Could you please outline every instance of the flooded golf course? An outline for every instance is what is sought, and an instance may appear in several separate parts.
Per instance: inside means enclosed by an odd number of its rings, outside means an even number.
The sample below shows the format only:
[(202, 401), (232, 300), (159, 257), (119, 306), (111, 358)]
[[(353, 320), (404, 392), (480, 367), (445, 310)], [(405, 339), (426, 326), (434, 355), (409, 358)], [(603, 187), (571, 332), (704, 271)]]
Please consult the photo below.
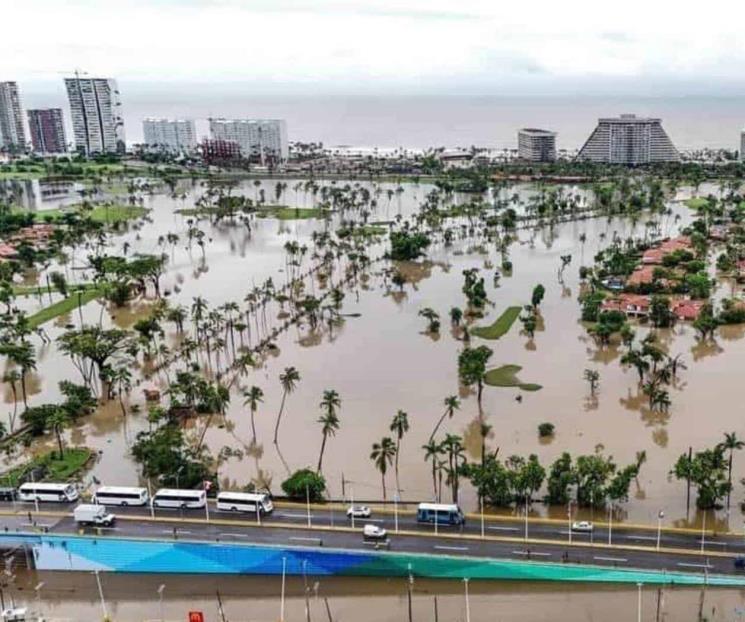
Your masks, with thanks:
[[(519, 228), (508, 252), (514, 268), (495, 283), (490, 276), (502, 260), (496, 247), (471, 234), (464, 216), (450, 245), (435, 240), (424, 259), (395, 266), (407, 279), (402, 288), (392, 284), (383, 255), (387, 247), (386, 234), (367, 249), (373, 263), (345, 287), (339, 317), (332, 322), (292, 324), (271, 338), (275, 348), (257, 358), (256, 367), (235, 378), (225, 416), (214, 417), (203, 438), (213, 455), (225, 446), (246, 450), (242, 459), (227, 459), (218, 467), (221, 487), (240, 487), (252, 482), (276, 492), (291, 470), (317, 464), (322, 439), (319, 404), (324, 390), (335, 389), (341, 398), (339, 431), (328, 440), (322, 466), (331, 498), (381, 499), (382, 479), (369, 457), (372, 443), (391, 435), (388, 425), (398, 410), (408, 412), (410, 429), (402, 439), (399, 459), (401, 500), (413, 502), (433, 498), (432, 471), (422, 449), (443, 412), (444, 397), (459, 394), (461, 406), (439, 431), (462, 436), (469, 462), (481, 457), (480, 421), (476, 393), (459, 386), (457, 360), (464, 343), (459, 330), (450, 328), (449, 309), (464, 305), (462, 270), (478, 267), (485, 278), (489, 304), (472, 326), (490, 324), (508, 307), (528, 304), (535, 284), (546, 288), (534, 339), (523, 333), (519, 321), (497, 341), (471, 337), (471, 345), (487, 344), (494, 352), (489, 366), (518, 365), (520, 382), (539, 384), (540, 390), (486, 386), (483, 393), (483, 420), (491, 427), (485, 446), (501, 456), (536, 454), (546, 467), (563, 452), (591, 454), (600, 447), (620, 465), (632, 463), (640, 450), (648, 456), (617, 519), (652, 523), (662, 509), (669, 525), (686, 523), (686, 484), (668, 476), (679, 454), (718, 443), (725, 432), (741, 430), (742, 369), (745, 364), (745, 325), (720, 327), (713, 342), (701, 343), (691, 325), (680, 321), (673, 328), (657, 330), (661, 344), (670, 355), (680, 354), (686, 366), (670, 389), (671, 407), (666, 411), (650, 410), (634, 369), (620, 365), (621, 344), (599, 345), (580, 320), (580, 265), (592, 266), (595, 254), (617, 238), (644, 237), (647, 219), (593, 217), (542, 227)], [(170, 305), (192, 306), (195, 297), (203, 297), (211, 308), (244, 298), (269, 278), (277, 287), (288, 281), (288, 242), (314, 250), (314, 233), (336, 229), (344, 216), (333, 213), (327, 218), (281, 219), (271, 216), (215, 223), (177, 212), (192, 207), (205, 188), (198, 182), (181, 181), (173, 195), (164, 187), (136, 194), (148, 216), (109, 238), (108, 254), (165, 253), (169, 259), (159, 287)], [(169, 364), (136, 369), (125, 417), (117, 399), (108, 401), (65, 433), (68, 444), (95, 448), (100, 455), (84, 481), (126, 485), (143, 480), (129, 450), (138, 432), (149, 428), (143, 388), (168, 388)], [(87, 323), (128, 328), (151, 311), (154, 298), (140, 298), (121, 309), (95, 300), (43, 325), (51, 344), (33, 336), (38, 368), (27, 379), (30, 406), (59, 400), (59, 380), (80, 380), (80, 374), (54, 343), (66, 325)], [(412, 217), (433, 187), (426, 183), (317, 182), (322, 185), (366, 187), (378, 200), (366, 219), (373, 224)], [(53, 261), (44, 271), (26, 277), (25, 284), (45, 283), (46, 273), (63, 271), (71, 284), (92, 279), (85, 248), (77, 247), (63, 266)], [(668, 213), (655, 215), (659, 236), (668, 237), (690, 222), (693, 216), (681, 201), (693, 191), (684, 187), (668, 198)], [(741, 486), (745, 457), (735, 456), (732, 510), (716, 513), (716, 528), (742, 529)], [(311, 209), (316, 199), (298, 180), (288, 180), (276, 202), (291, 208)], [(288, 365), (297, 368), (301, 379), (287, 396), (277, 446), (271, 441), (283, 392), (278, 377)], [(247, 180), (231, 192), (252, 198), (275, 194), (276, 180)], [(252, 443), (250, 413), (240, 392), (254, 384), (265, 392), (255, 416), (257, 443)], [(18, 297), (15, 304), (31, 314), (60, 295)], [(283, 306), (267, 305), (262, 330), (282, 327)], [(526, 201), (538, 191), (532, 184), (513, 184), (500, 191)], [(464, 479), (459, 503), (470, 512), (479, 507), (475, 490)], [(443, 318), (439, 334), (428, 333), (426, 320), (418, 312), (429, 306)], [(314, 275), (305, 278), (305, 291), (321, 295), (329, 283)], [(204, 415), (184, 422), (189, 434), (199, 438), (208, 422)], [(188, 228), (198, 225), (204, 232), (204, 247), (186, 243)], [(599, 387), (593, 397), (582, 372), (589, 368), (600, 372)], [(532, 513), (566, 517), (566, 507), (550, 508), (535, 502)], [(166, 324), (164, 341), (175, 353), (180, 339), (171, 323)], [(57, 440), (50, 434), (27, 451), (54, 449)], [(556, 426), (553, 437), (540, 439), (536, 428), (546, 421)], [(14, 392), (5, 384), (4, 410), (13, 411)], [(730, 294), (739, 286), (722, 280), (715, 295)], [(590, 189), (567, 185), (566, 194), (588, 196)], [(560, 274), (561, 256), (571, 255), (571, 264)], [(392, 469), (387, 476), (389, 499), (394, 489)], [(702, 196), (717, 190), (704, 184), (698, 191)], [(702, 517), (692, 509), (688, 521), (696, 524)], [(170, 232), (179, 235), (178, 243), (163, 240)], [(23, 452), (5, 460), (10, 465), (23, 458)], [(639, 324), (636, 335), (643, 336), (650, 328)], [(308, 270), (308, 258), (295, 270)]]

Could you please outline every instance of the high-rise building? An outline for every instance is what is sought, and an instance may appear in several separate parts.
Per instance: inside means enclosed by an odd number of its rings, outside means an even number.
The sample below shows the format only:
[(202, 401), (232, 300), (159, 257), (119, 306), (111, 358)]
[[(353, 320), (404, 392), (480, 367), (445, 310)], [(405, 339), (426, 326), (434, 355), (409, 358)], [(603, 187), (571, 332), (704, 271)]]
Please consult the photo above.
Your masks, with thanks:
[(577, 159), (603, 163), (634, 165), (662, 162), (675, 162), (680, 160), (680, 155), (661, 125), (661, 119), (638, 117), (632, 114), (624, 114), (619, 117), (607, 118), (599, 118), (597, 126), (578, 154)]
[(201, 145), (202, 157), (206, 163), (211, 164), (232, 163), (241, 159), (241, 149), (237, 142), (233, 141), (218, 139), (205, 139)]
[(76, 78), (66, 78), (65, 81), (71, 113), (76, 150), (86, 155), (101, 153), (123, 153), (125, 149), (124, 126), (120, 96), (116, 81), (112, 79), (90, 78)]
[(194, 121), (190, 120), (155, 118), (145, 118), (143, 124), (144, 144), (149, 148), (178, 153), (193, 150), (196, 145), (196, 134)]
[(267, 159), (284, 161), (288, 159), (289, 153), (286, 125), (285, 120), (245, 119), (228, 120), (224, 119), (210, 119), (210, 131), (212, 139), (232, 141), (236, 142), (240, 146), (242, 157), (256, 159), (264, 163)]
[(31, 109), (27, 111), (29, 126), (30, 136), (34, 152), (40, 154), (55, 154), (67, 152), (67, 148), (62, 109), (58, 108), (51, 108), (47, 109)]
[(739, 158), (741, 162), (745, 162), (745, 129), (742, 129), (740, 135), (740, 145)]
[(551, 131), (534, 128), (523, 128), (518, 131), (518, 154), (520, 159), (532, 162), (552, 162), (556, 160), (556, 133)]
[(21, 104), (17, 83), (12, 81), (0, 82), (0, 148), (24, 151), (26, 147), (26, 137)]

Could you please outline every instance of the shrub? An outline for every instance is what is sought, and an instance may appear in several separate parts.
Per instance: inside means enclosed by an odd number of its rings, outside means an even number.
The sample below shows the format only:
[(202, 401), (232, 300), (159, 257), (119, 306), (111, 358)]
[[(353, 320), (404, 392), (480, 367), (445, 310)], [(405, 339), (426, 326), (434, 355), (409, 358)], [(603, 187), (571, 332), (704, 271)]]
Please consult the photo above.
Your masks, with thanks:
[(323, 499), (323, 495), (326, 488), (325, 477), (307, 468), (295, 471), (290, 477), (281, 484), (282, 489), (287, 496), (291, 499), (305, 501), (307, 495), (310, 501), (318, 501)]
[(554, 423), (545, 422), (538, 425), (538, 431), (539, 437), (544, 438), (548, 437), (553, 436), (555, 429)]

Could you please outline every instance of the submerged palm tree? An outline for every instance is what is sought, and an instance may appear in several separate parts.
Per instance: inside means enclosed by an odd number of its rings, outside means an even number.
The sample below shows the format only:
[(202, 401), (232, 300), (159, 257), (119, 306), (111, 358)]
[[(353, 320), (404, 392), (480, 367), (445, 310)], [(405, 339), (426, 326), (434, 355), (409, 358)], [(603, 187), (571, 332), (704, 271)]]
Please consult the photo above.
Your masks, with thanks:
[(396, 435), (395, 473), (397, 495), (400, 496), (399, 467), (400, 443), (405, 433), (409, 431), (408, 414), (400, 409), (395, 416), (394, 416), (390, 426), (390, 431)]
[(337, 413), (337, 409), (340, 408), (341, 402), (339, 395), (335, 390), (324, 390), (323, 397), (320, 406), (323, 410), (323, 414), (319, 417), (318, 422), (322, 424), (322, 432), (323, 436), (319, 456), (317, 471), (320, 473), (322, 469), (322, 462), (328, 436), (334, 436), (340, 426), (340, 422)]
[(275, 445), (277, 444), (279, 427), (284, 408), (286, 397), (288, 394), (293, 392), (300, 379), (300, 375), (295, 367), (287, 367), (282, 374), (280, 374), (279, 378), (283, 391), (280, 407), (276, 421), (273, 441)]
[(254, 385), (248, 390), (243, 392), (243, 396), (247, 399), (244, 400), (244, 406), (250, 407), (252, 435), (253, 443), (256, 444), (255, 414), (258, 408), (259, 403), (263, 402), (263, 393), (262, 389)]
[(434, 437), (445, 418), (452, 418), (455, 412), (460, 406), (459, 398), (453, 395), (445, 398), (444, 400), (445, 410), (437, 423), (431, 434), (428, 442), (432, 443)]
[(735, 432), (725, 433), (725, 440), (720, 445), (721, 448), (729, 451), (728, 466), (728, 482), (727, 503), (727, 507), (730, 508), (730, 501), (732, 482), (733, 454), (735, 450), (739, 450), (745, 447), (745, 443), (737, 437)]
[(372, 450), (370, 457), (381, 474), (382, 479), (383, 499), (386, 500), (386, 491), (385, 478), (388, 466), (392, 464), (396, 451), (396, 446), (390, 437), (383, 437), (379, 443), (373, 443)]
[(431, 438), (428, 443), (422, 446), (422, 448), (425, 452), (424, 461), (431, 460), (432, 464), (433, 497), (436, 501), (438, 492), (437, 481), (437, 471), (439, 456), (442, 455), (443, 451), (442, 445)]

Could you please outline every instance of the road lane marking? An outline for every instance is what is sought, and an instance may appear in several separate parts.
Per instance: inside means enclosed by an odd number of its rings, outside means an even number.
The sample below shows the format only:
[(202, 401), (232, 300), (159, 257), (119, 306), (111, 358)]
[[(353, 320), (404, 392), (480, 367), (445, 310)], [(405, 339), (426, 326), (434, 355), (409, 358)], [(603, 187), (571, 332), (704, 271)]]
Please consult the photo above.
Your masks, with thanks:
[[(308, 515), (307, 514), (293, 513), (280, 513), (276, 514), (277, 517), (288, 518), (300, 518), (307, 519)], [(314, 514), (310, 514), (311, 518), (313, 518)]]
[(317, 543), (321, 541), (321, 538), (315, 537), (289, 537), (289, 540), (302, 541), (308, 541), (315, 542)]
[(614, 557), (604, 556), (594, 556), (593, 559), (600, 561), (605, 561), (622, 563), (626, 563), (628, 560), (625, 558)]
[(468, 551), (469, 549), (468, 547), (460, 546), (450, 546), (440, 545), (436, 545), (432, 548), (441, 550), (464, 551)]
[(525, 551), (512, 551), (511, 553), (515, 555), (538, 556), (544, 557), (548, 557), (552, 555), (553, 554), (545, 552)]
[(222, 533), (222, 532), (218, 535), (225, 537), (246, 538), (251, 537), (247, 534), (229, 533)]
[(516, 527), (511, 527), (491, 526), (486, 527), (491, 530), (506, 531), (520, 531), (520, 528)]
[(677, 565), (683, 567), (702, 568), (709, 569), (714, 567), (713, 565), (706, 563), (708, 564), (698, 564), (692, 563), (678, 562)]
[(624, 535), (623, 537), (627, 539), (635, 540), (654, 541), (656, 542), (657, 539), (656, 536), (636, 536)]
[(163, 530), (160, 531), (163, 533), (170, 533), (170, 534), (174, 533), (174, 529), (175, 529), (176, 533), (179, 534), (192, 534), (193, 532), (189, 530), (184, 530), (180, 528), (177, 527), (173, 529)]
[(703, 543), (706, 545), (725, 546), (725, 547), (729, 545), (729, 543), (725, 542), (716, 541), (704, 540), (699, 539), (697, 542), (700, 544)]

